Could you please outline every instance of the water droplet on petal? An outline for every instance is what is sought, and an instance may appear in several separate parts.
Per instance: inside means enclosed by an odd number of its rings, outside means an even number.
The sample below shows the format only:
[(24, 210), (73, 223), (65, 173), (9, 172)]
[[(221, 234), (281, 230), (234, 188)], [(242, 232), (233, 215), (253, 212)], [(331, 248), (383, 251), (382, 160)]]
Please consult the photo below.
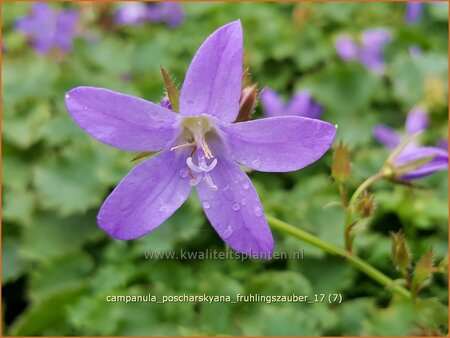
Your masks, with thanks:
[(230, 237), (233, 233), (233, 231), (231, 225), (228, 225), (224, 232), (223, 233), (223, 238), (226, 239)]
[(205, 209), (209, 209), (210, 207), (210, 203), (209, 203), (206, 201), (202, 203), (203, 208)]
[(258, 217), (262, 216), (263, 212), (261, 207), (259, 206), (255, 206), (254, 211), (256, 216)]
[(244, 190), (248, 190), (250, 188), (250, 184), (247, 182), (245, 182), (242, 186)]
[(188, 175), (188, 170), (185, 168), (184, 168), (180, 170), (179, 173), (180, 178), (186, 178)]
[(89, 109), (87, 108), (89, 107), (85, 106), (82, 108), (86, 111)]
[(238, 211), (240, 208), (239, 204), (237, 203), (233, 203), (232, 208), (234, 211)]
[(244, 197), (241, 201), (241, 204), (245, 206), (247, 202), (245, 198)]
[(67, 100), (71, 98), (70, 97), (69, 94), (66, 94), (65, 97)]
[(259, 169), (261, 166), (261, 162), (257, 159), (253, 161), (252, 164), (252, 168), (257, 169)]

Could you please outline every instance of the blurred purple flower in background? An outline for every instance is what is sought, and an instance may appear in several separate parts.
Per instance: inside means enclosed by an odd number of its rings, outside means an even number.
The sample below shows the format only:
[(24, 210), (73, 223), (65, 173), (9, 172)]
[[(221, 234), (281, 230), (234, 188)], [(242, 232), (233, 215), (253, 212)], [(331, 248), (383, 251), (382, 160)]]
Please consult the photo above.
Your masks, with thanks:
[[(416, 161), (430, 157), (430, 161), (398, 177), (404, 181), (416, 179), (433, 174), (438, 171), (446, 170), (448, 167), (448, 151), (443, 149), (440, 144), (439, 147), (429, 147), (421, 146), (412, 140), (400, 153), (394, 160), (394, 165), (398, 167), (403, 166)], [(427, 129), (429, 122), (427, 112), (421, 108), (414, 108), (408, 115), (405, 126), (406, 134), (410, 136), (420, 133)], [(373, 131), (374, 138), (388, 149), (392, 151), (398, 147), (402, 141), (402, 135), (395, 130), (385, 125), (376, 125)]]
[(268, 117), (283, 116), (299, 116), (317, 119), (320, 118), (323, 111), (323, 107), (314, 101), (308, 91), (303, 90), (298, 92), (285, 104), (279, 95), (274, 91), (268, 88), (265, 88), (260, 95), (260, 99), (265, 113)]
[(149, 17), (151, 22), (165, 22), (169, 27), (173, 28), (179, 26), (184, 20), (185, 15), (179, 3), (173, 2), (163, 2), (156, 5), (149, 7)]
[(148, 12), (148, 4), (141, 2), (132, 2), (121, 5), (120, 8), (116, 12), (114, 18), (116, 23), (120, 25), (138, 25), (143, 23), (149, 21)]
[(365, 30), (362, 34), (360, 43), (359, 43), (349, 36), (344, 35), (337, 38), (335, 42), (335, 48), (340, 58), (345, 61), (357, 60), (366, 67), (374, 72), (381, 73), (384, 71), (385, 66), (383, 54), (385, 45), (389, 43), (392, 39), (391, 33), (385, 29), (379, 28)]
[(411, 24), (417, 22), (421, 18), (423, 11), (423, 7), (424, 3), (422, 2), (407, 2), (406, 7), (405, 21), (409, 24)]
[(357, 60), (358, 59), (359, 51), (359, 47), (355, 40), (352, 38), (348, 36), (339, 36), (335, 43), (335, 47), (340, 57), (345, 61)]
[(123, 3), (115, 15), (115, 21), (120, 25), (138, 25), (146, 22), (161, 23), (166, 23), (169, 27), (173, 28), (181, 24), (184, 20), (185, 15), (180, 4), (175, 2), (148, 3), (140, 2)]
[(102, 88), (80, 87), (71, 90), (66, 96), (66, 106), (76, 123), (94, 138), (108, 145), (130, 151), (160, 151), (160, 153), (136, 166), (119, 184), (105, 201), (97, 217), (99, 226), (111, 236), (118, 239), (127, 240), (139, 237), (156, 228), (175, 212), (185, 201), (195, 186), (205, 214), (220, 237), (236, 251), (267, 259), (274, 249), (273, 239), (258, 195), (251, 181), (238, 164), (254, 170), (270, 172), (282, 172), (298, 170), (318, 160), (332, 145), (336, 131), (333, 125), (323, 121), (295, 116), (284, 116), (234, 123), (239, 111), (243, 68), (243, 39), (240, 21), (235, 21), (221, 27), (208, 37), (198, 50), (193, 59), (186, 74), (179, 99), (179, 114), (157, 104)]
[(15, 25), (16, 29), (20, 31), (32, 40), (32, 45), (36, 52), (43, 54), (49, 53), (53, 47), (57, 47), (63, 51), (68, 52), (73, 49), (72, 40), (76, 33), (76, 26), (79, 20), (79, 11), (71, 10), (56, 11), (51, 8), (48, 3), (42, 2), (39, 3), (34, 3), (31, 12), (28, 16), (16, 20)]

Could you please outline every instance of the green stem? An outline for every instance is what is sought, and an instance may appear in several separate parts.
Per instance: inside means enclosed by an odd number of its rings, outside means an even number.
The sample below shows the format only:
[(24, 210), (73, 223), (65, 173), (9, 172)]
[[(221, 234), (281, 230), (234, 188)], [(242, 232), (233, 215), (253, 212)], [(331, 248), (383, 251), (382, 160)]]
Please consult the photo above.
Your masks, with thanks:
[(308, 243), (330, 254), (340, 256), (347, 259), (351, 263), (361, 271), (380, 284), (391, 289), (406, 298), (411, 298), (411, 295), (408, 290), (394, 283), (396, 282), (360, 258), (342, 248), (329, 243), (311, 234), (292, 225), (278, 219), (272, 216), (266, 216), (267, 219), (271, 227)]
[(349, 204), (350, 207), (354, 206), (358, 197), (371, 185), (375, 182), (382, 178), (383, 178), (383, 173), (380, 172), (372, 176), (367, 179), (356, 189), (351, 198)]
[(378, 173), (370, 177), (363, 182), (355, 191), (351, 197), (349, 202), (345, 209), (344, 234), (345, 242), (345, 246), (348, 251), (351, 252), (352, 248), (353, 237), (351, 233), (352, 228), (355, 224), (353, 221), (354, 207), (357, 200), (360, 195), (371, 185), (375, 182), (384, 177), (383, 172), (378, 172)]

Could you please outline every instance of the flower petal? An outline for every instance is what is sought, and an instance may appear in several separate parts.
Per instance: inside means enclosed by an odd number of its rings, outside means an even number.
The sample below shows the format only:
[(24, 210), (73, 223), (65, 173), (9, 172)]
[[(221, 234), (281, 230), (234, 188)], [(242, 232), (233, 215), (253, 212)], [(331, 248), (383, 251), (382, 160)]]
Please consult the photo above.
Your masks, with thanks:
[(76, 123), (84, 130), (99, 141), (111, 146), (130, 151), (156, 151), (160, 150), (176, 137), (176, 129), (174, 125), (178, 115), (159, 105), (131, 96), (101, 88), (89, 87), (77, 87), (69, 92), (66, 96), (66, 106)]
[(174, 213), (186, 200), (191, 190), (185, 160), (188, 155), (183, 151), (164, 151), (158, 155), (140, 164), (131, 170), (127, 176), (123, 179), (105, 201), (100, 210), (97, 219), (99, 226), (112, 237), (117, 239), (126, 240), (137, 238), (156, 228)]
[(298, 170), (318, 160), (330, 147), (334, 140), (336, 129), (332, 124), (319, 120), (293, 116), (282, 116), (226, 125), (222, 124), (220, 128), (226, 133), (227, 142), (236, 161), (254, 170), (272, 172), (282, 172)]
[(384, 45), (392, 41), (392, 35), (388, 30), (380, 28), (376, 28), (374, 29), (369, 29), (363, 32), (362, 37), (362, 45), (360, 51), (360, 62), (368, 68), (376, 72), (383, 72), (385, 67), (383, 53)]
[(426, 111), (419, 107), (418, 108), (412, 109), (409, 113), (406, 120), (406, 130), (409, 135), (424, 131), (426, 129), (427, 129), (429, 123), (429, 119)]
[(266, 115), (270, 117), (279, 116), (283, 115), (284, 105), (281, 99), (277, 93), (271, 89), (269, 88), (264, 88), (260, 95), (260, 98), (263, 109)]
[(422, 16), (423, 8), (424, 3), (420, 2), (407, 2), (406, 7), (405, 21), (410, 24), (417, 22), (421, 17)]
[(75, 30), (77, 23), (79, 19), (79, 13), (76, 11), (69, 10), (71, 11), (65, 11), (61, 12), (58, 16), (56, 25), (57, 27), (54, 39), (55, 44), (59, 46), (63, 51), (71, 51), (73, 48), (72, 39), (75, 34)]
[(423, 158), (434, 156), (434, 158), (428, 162), (416, 169), (400, 177), (403, 180), (411, 180), (421, 178), (432, 174), (436, 172), (448, 169), (448, 152), (440, 148), (436, 147), (417, 147), (413, 148), (409, 148), (407, 151), (402, 152), (395, 160), (395, 165), (405, 165), (409, 163), (417, 161)]
[(323, 111), (323, 107), (314, 101), (314, 100), (308, 90), (301, 90), (296, 93), (292, 98), (287, 106), (285, 115), (296, 116), (300, 116), (310, 118), (319, 119)]
[(180, 114), (184, 116), (194, 116), (202, 114), (214, 115), (221, 120), (231, 122), (235, 120), (239, 110), (239, 101), (241, 93), (242, 71), (243, 71), (242, 60), (243, 39), (242, 34), (242, 29), (240, 21), (236, 21), (223, 26), (210, 35), (198, 50), (188, 70), (182, 87), (180, 99)]
[(206, 215), (214, 228), (222, 239), (236, 251), (260, 258), (270, 258), (270, 254), (273, 252), (274, 244), (272, 235), (266, 219), (265, 220), (263, 208), (256, 191), (249, 178), (236, 163), (223, 156), (218, 158), (217, 166), (209, 173), (213, 183), (218, 187), (214, 191), (204, 178), (197, 186), (197, 191)]
[(351, 37), (345, 36), (339, 36), (335, 42), (335, 48), (340, 58), (345, 61), (356, 60), (358, 56), (359, 50), (359, 48), (356, 42)]
[(400, 142), (400, 134), (395, 130), (391, 128), (384, 125), (376, 125), (373, 130), (373, 135), (376, 140), (390, 150), (391, 150), (398, 146)]

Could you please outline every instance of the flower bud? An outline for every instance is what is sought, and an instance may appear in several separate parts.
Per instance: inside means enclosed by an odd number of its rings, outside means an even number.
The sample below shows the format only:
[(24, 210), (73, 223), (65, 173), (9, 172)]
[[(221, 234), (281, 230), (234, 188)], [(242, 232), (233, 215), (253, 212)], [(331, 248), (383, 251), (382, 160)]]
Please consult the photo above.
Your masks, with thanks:
[(400, 230), (397, 234), (392, 232), (390, 234), (392, 241), (391, 251), (392, 257), (393, 262), (397, 269), (398, 269), (404, 273), (408, 270), (411, 264), (411, 254), (410, 250), (403, 233)]
[(420, 258), (415, 267), (412, 282), (412, 286), (415, 293), (428, 284), (431, 280), (432, 274), (435, 270), (433, 266), (433, 261), (434, 257), (433, 250), (429, 250)]
[(351, 168), (348, 147), (340, 141), (340, 142), (334, 150), (332, 168), (332, 176), (337, 182), (342, 183), (346, 181), (349, 177), (351, 173)]
[(373, 195), (366, 191), (364, 191), (359, 197), (356, 203), (355, 207), (356, 211), (361, 217), (366, 218), (371, 216), (376, 208), (376, 204)]
[(245, 87), (242, 91), (241, 96), (239, 104), (239, 112), (237, 117), (234, 122), (242, 122), (250, 120), (252, 115), (253, 115), (257, 100), (257, 96), (258, 91), (257, 89), (257, 85), (251, 85), (253, 86)]

